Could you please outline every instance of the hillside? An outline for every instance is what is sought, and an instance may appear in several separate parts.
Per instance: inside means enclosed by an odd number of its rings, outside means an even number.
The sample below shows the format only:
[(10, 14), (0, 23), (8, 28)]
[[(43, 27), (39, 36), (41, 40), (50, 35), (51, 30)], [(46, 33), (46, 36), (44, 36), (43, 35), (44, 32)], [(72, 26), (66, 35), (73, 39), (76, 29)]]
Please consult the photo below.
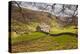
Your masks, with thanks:
[[(52, 23), (54, 23), (54, 26), (57, 23), (55, 22), (55, 17), (53, 15), (49, 16), (50, 14), (46, 12), (34, 11), (33, 10), (29, 10), (29, 9), (23, 9), (23, 14), (24, 14), (24, 17), (22, 17), (21, 13), (19, 12), (19, 8), (18, 7), (15, 7), (12, 9), (12, 12), (11, 12), (11, 19), (12, 21), (11, 21), (12, 30), (14, 31), (14, 30), (17, 30), (18, 31), (18, 29), (20, 30), (22, 28), (24, 30), (26, 29), (27, 30), (27, 27), (28, 29), (31, 27), (32, 27), (31, 29), (32, 31), (36, 29), (36, 26), (38, 26), (38, 24), (40, 24), (40, 23), (45, 23), (48, 24), (48, 25), (53, 26), (53, 24)], [(18, 26), (19, 28), (17, 28)], [(52, 20), (53, 19), (53, 20)], [(55, 23), (54, 22), (55, 22)], [(25, 28), (26, 27), (26, 28)], [(29, 28), (28, 28), (29, 27)], [(24, 29), (23, 28), (24, 28)]]
[[(55, 31), (54, 33), (58, 31), (56, 30), (59, 30), (59, 32), (64, 32), (62, 31), (66, 32), (65, 31), (69, 32), (71, 29), (72, 31), (71, 32), (74, 32), (76, 30), (73, 30), (73, 27), (76, 27), (74, 26), (70, 26), (71, 24), (64, 27), (63, 26), (62, 28), (63, 24), (60, 24), (58, 21), (60, 20), (56, 19), (56, 17), (47, 12), (39, 11), (35, 11), (27, 9), (24, 9), (23, 7), (23, 12), (24, 18), (20, 12), (19, 8), (14, 6), (11, 13), (11, 23), (12, 31), (15, 31), (19, 33), (21, 31), (22, 33), (22, 31), (27, 33), (28, 30), (28, 32), (31, 31), (36, 31), (36, 28), (39, 24), (44, 23), (48, 24), (51, 28), (50, 30), (52, 31), (50, 32)], [(69, 30), (66, 30), (67, 27)], [(23, 30), (23, 28), (24, 28), (24, 29)]]
[[(11, 40), (12, 48), (12, 52), (23, 52), (27, 51), (25, 52), (32, 51), (36, 51), (51, 50), (58, 50), (63, 49), (61, 50), (66, 49), (76, 49), (77, 47), (77, 39), (75, 35), (74, 34), (77, 34), (77, 29), (74, 29), (75, 26), (71, 24), (69, 24), (66, 26), (60, 26), (64, 24), (60, 24), (58, 21), (60, 20), (56, 19), (56, 18), (55, 16), (47, 12), (40, 11), (36, 11), (28, 9), (23, 8), (22, 11), (22, 12), (24, 16), (24, 18), (20, 12), (19, 8), (14, 6), (13, 8), (12, 6), (11, 13)], [(69, 34), (65, 34), (57, 35), (59, 36), (53, 35), (53, 36), (45, 34), (45, 32), (39, 32), (37, 31), (37, 27), (39, 24), (43, 24), (44, 23), (50, 26), (50, 31), (47, 33), (54, 34), (58, 34), (67, 32), (70, 33), (74, 33), (72, 34), (74, 35)]]

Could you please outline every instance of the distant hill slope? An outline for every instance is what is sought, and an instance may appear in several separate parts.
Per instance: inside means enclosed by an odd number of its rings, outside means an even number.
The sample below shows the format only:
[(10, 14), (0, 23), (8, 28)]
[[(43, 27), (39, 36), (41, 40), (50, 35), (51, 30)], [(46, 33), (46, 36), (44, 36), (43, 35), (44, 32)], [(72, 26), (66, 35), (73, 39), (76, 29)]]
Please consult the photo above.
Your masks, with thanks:
[[(47, 23), (51, 21), (51, 18), (56, 18), (50, 14), (51, 13), (40, 11), (35, 11), (23, 8), (23, 12), (25, 19), (26, 22), (28, 20), (30, 22), (39, 22), (37, 23), (43, 22)], [(12, 6), (12, 11), (11, 16), (12, 14), (12, 19), (22, 22), (24, 21), (24, 19), (21, 14), (19, 8), (14, 6), (13, 8)], [(50, 15), (51, 15), (51, 16), (50, 17)]]
[[(17, 29), (20, 30), (22, 28), (22, 30), (25, 30), (23, 29), (25, 27), (27, 28), (27, 27), (30, 27), (30, 26), (34, 28), (35, 26), (37, 26), (37, 24), (40, 24), (40, 23), (45, 23), (51, 26), (52, 25), (52, 22), (55, 22), (55, 20), (52, 20), (52, 19), (55, 19), (55, 17), (49, 13), (47, 12), (42, 12), (42, 11), (33, 11), (33, 10), (25, 9), (23, 8), (23, 15), (25, 16), (23, 18), (18, 7), (15, 6), (13, 6), (11, 11), (11, 24), (12, 24), (12, 28), (13, 30), (17, 30)], [(21, 28), (18, 28), (18, 27), (21, 27)], [(55, 23), (54, 23), (55, 24)], [(24, 26), (24, 27), (23, 26)]]
[[(51, 33), (60, 33), (60, 32), (69, 31), (69, 32), (74, 32), (75, 30), (72, 29), (74, 26), (69, 25), (67, 26), (68, 29), (66, 30), (66, 28), (63, 28), (63, 27), (61, 28), (60, 25), (63, 25), (63, 24), (61, 24), (58, 22), (60, 20), (56, 19), (56, 17), (47, 12), (43, 12), (43, 11), (33, 11), (33, 10), (25, 9), (24, 7), (22, 11), (23, 12), (24, 17), (23, 18), (18, 7), (15, 6), (12, 6), (12, 10), (11, 10), (11, 31), (21, 34), (21, 33), (29, 33), (30, 32), (36, 31), (36, 28), (40, 23), (46, 23), (46, 24), (50, 25), (51, 28), (50, 30), (51, 30)], [(72, 30), (71, 29), (72, 29)], [(60, 30), (60, 31), (59, 31)]]

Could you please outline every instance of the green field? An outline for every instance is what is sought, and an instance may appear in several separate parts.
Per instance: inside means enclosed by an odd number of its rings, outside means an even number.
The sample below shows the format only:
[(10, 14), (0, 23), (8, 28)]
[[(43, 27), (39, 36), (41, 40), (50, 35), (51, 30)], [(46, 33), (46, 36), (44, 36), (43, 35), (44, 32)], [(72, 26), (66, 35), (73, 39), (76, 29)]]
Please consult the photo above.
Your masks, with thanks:
[(24, 34), (20, 36), (14, 37), (13, 36), (11, 40), (12, 46), (12, 52), (26, 52), (24, 51), (28, 52), (35, 51), (40, 51), (53, 50), (63, 50), (66, 49), (64, 50), (69, 49), (76, 49), (77, 47), (77, 43), (78, 45), (77, 41), (77, 37), (74, 36), (76, 35), (68, 35), (70, 34), (64, 35), (65, 34), (58, 36), (50, 36), (45, 34), (41, 32), (35, 32), (28, 34)]

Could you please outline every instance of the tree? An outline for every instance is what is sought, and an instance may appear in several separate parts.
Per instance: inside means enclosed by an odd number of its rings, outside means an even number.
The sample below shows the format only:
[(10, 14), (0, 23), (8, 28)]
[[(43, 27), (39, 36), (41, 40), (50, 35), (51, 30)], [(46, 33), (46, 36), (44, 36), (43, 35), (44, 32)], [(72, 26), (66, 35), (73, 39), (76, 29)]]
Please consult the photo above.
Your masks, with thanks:
[[(65, 19), (65, 21), (62, 21), (62, 23), (64, 23), (63, 26), (65, 24), (65, 25), (68, 24), (69, 19), (72, 19), (72, 22), (69, 22), (72, 23), (73, 25), (77, 26), (77, 22), (76, 22), (78, 19), (77, 19), (77, 15), (78, 13), (77, 14), (78, 6), (77, 5), (66, 5), (66, 4), (65, 5), (63, 4), (61, 11), (57, 12), (62, 15), (55, 14), (58, 15), (58, 16), (55, 17), (61, 21), (61, 19), (60, 18), (62, 18), (62, 20)], [(57, 9), (56, 7), (55, 9)], [(66, 19), (65, 18), (66, 18)], [(67, 20), (66, 20), (67, 19)], [(71, 20), (70, 21), (71, 21)]]
[[(75, 19), (77, 19), (77, 16), (78, 12), (77, 14), (78, 5), (64, 4), (52, 4), (42, 3), (30, 2), (26, 2), (25, 6), (27, 4), (31, 5), (29, 7), (31, 6), (33, 10), (33, 7), (38, 8), (38, 10), (41, 10), (42, 12), (46, 11), (50, 14), (48, 16), (51, 18), (52, 15), (56, 16), (56, 18), (62, 20), (59, 18), (64, 18), (62, 19), (67, 18), (67, 20), (65, 19), (67, 21), (64, 22), (66, 25), (66, 22), (71, 19), (72, 19), (73, 24), (75, 25)], [(24, 19), (25, 20), (26, 20), (22, 11), (22, 7), (20, 7), (21, 3), (25, 3), (23, 2), (15, 2), (16, 5), (17, 3), (18, 8), (19, 6), (20, 12), (22, 15)], [(29, 21), (28, 18), (27, 21)], [(22, 6), (24, 6), (23, 4)], [(52, 8), (49, 8), (50, 7)]]
[[(16, 6), (16, 4), (19, 9), (19, 11), (22, 16), (22, 18), (25, 20), (23, 22), (25, 23), (27, 21), (27, 24), (29, 20), (26, 18), (23, 12), (23, 8), (21, 7), (21, 3), (23, 2), (19, 1), (18, 2), (16, 1), (11, 1), (11, 4)], [(28, 20), (26, 20), (26, 19), (27, 19)]]

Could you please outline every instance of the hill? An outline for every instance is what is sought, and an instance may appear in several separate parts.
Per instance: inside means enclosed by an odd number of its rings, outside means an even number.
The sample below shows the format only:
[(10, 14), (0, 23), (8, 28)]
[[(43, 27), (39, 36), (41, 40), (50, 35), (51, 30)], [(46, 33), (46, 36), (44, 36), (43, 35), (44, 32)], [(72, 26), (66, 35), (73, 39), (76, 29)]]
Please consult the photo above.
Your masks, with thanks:
[[(12, 6), (11, 17), (11, 23), (12, 31), (16, 31), (18, 33), (22, 32), (21, 33), (27, 32), (25, 33), (28, 33), (30, 31), (36, 31), (36, 27), (40, 24), (44, 23), (50, 26), (51, 33), (53, 30), (55, 34), (57, 32), (59, 32), (56, 30), (60, 30), (58, 31), (61, 32), (65, 31), (63, 32), (67, 31), (67, 32), (71, 30), (71, 32), (72, 32), (76, 31), (72, 28), (74, 27), (76, 27), (71, 25), (71, 24), (64, 27), (62, 27), (63, 25), (63, 23), (60, 24), (58, 21), (60, 20), (56, 19), (57, 18), (53, 15), (47, 12), (39, 11), (35, 11), (23, 8), (22, 12), (23, 12), (21, 15), (19, 8), (15, 6), (13, 8)], [(70, 30), (65, 30), (68, 28)], [(22, 15), (23, 13), (24, 17)], [(65, 22), (65, 24), (66, 24), (66, 23)], [(23, 28), (24, 28), (24, 29), (23, 30)]]
[[(25, 52), (34, 51), (38, 51), (49, 50), (53, 50), (68, 49), (76, 49), (77, 47), (77, 38), (76, 38), (74, 34), (78, 34), (77, 33), (77, 29), (72, 29), (76, 26), (70, 24), (66, 26), (62, 27), (63, 26), (59, 26), (64, 24), (60, 24), (54, 15), (51, 14), (47, 12), (39, 11), (35, 11), (23, 8), (22, 12), (24, 16), (24, 18), (22, 15), (19, 9), (19, 8), (14, 6), (13, 8), (12, 6), (11, 13), (11, 43), (12, 47), (11, 45), (12, 52), (23, 52), (27, 51)], [(46, 34), (44, 33), (46, 32), (39, 32), (37, 31), (37, 27), (40, 23), (41, 24), (44, 23), (50, 26), (50, 35)], [(67, 34), (64, 32), (71, 33), (69, 34)], [(72, 33), (75, 33), (72, 35), (70, 35)], [(57, 34), (58, 35), (53, 35), (53, 34)], [(65, 33), (66, 34), (62, 34), (64, 33)]]

